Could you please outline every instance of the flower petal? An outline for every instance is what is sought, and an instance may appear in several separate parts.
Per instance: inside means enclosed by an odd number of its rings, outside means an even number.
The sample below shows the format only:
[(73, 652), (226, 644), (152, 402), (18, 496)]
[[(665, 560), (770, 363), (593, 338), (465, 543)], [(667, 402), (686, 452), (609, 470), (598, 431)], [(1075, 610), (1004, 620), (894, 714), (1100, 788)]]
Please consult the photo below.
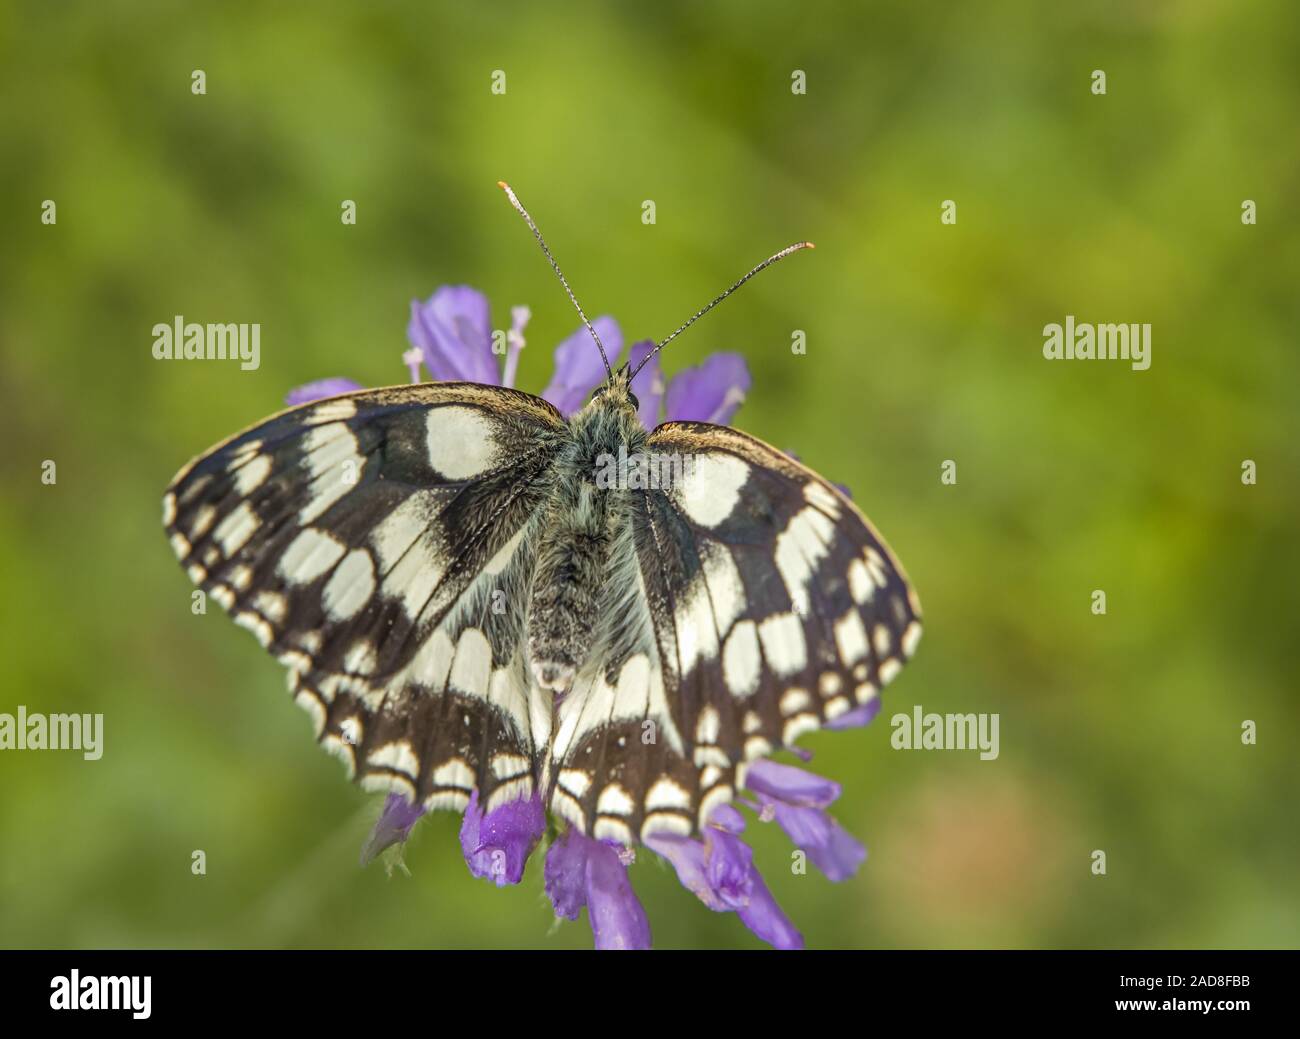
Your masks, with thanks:
[(588, 843), (586, 875), (588, 913), (596, 949), (649, 949), (651, 944), (651, 933), (647, 917), (633, 889), (624, 863), (617, 850), (601, 842), (583, 838)]
[(734, 353), (714, 353), (699, 366), (680, 371), (669, 381), (666, 397), (666, 416), (669, 421), (696, 421), (727, 424), (743, 401), (753, 381), (742, 356)]
[(425, 302), (412, 301), (408, 337), (412, 345), (420, 349), (432, 378), (441, 381), (461, 380), (496, 385), (500, 382), (499, 365), (492, 350), (490, 315), (487, 297), (469, 286), (442, 286)]
[(364, 867), (388, 847), (406, 841), (414, 825), (424, 814), (423, 808), (412, 804), (401, 794), (388, 794), (383, 810), (362, 850), (360, 860)]
[(803, 849), (816, 867), (830, 879), (837, 882), (849, 879), (867, 859), (867, 848), (821, 808), (805, 808), (776, 802), (776, 820), (796, 847)]
[(752, 849), (738, 836), (728, 831), (710, 827), (705, 839), (706, 857), (706, 874), (712, 891), (729, 909), (738, 910), (748, 905), (752, 891), (752, 878), (755, 874), (752, 858)]
[[(653, 429), (659, 422), (662, 401), (665, 390), (665, 382), (659, 360), (658, 354), (636, 375), (631, 384), (631, 389), (639, 402), (638, 416), (646, 429)], [(629, 353), (629, 363), (631, 370), (637, 369), (654, 348), (654, 340), (643, 340), (632, 344)]]
[(778, 949), (787, 950), (803, 949), (804, 945), (803, 937), (776, 903), (757, 870), (752, 870), (749, 903), (737, 912), (743, 923), (758, 937)]
[(752, 851), (733, 830), (720, 828), (719, 823), (730, 824), (736, 822), (715, 811), (703, 841), (677, 835), (663, 834), (648, 836), (645, 844), (672, 864), (681, 883), (713, 911), (735, 911), (743, 922), (756, 936), (777, 948), (786, 949), (803, 948), (803, 938), (776, 903), (752, 862)]
[(286, 403), (292, 406), (326, 398), (361, 389), (361, 384), (343, 377), (332, 377), (314, 381), (291, 390), (286, 397)]
[(499, 886), (520, 883), (528, 857), (545, 830), (545, 815), (539, 795), (502, 804), (485, 815), (478, 808), (478, 790), (472, 794), (464, 815), (460, 835), (464, 855), (471, 872), (478, 877), (491, 880)]
[[(585, 326), (581, 326), (557, 346), (555, 353), (555, 373), (541, 396), (567, 416), (579, 410), (590, 392), (605, 379), (605, 370), (598, 350)], [(607, 353), (611, 367), (615, 367), (622, 350), (622, 332), (617, 322), (610, 316), (602, 316), (595, 319), (592, 323)]]
[(702, 841), (675, 834), (656, 834), (646, 838), (645, 843), (652, 850), (667, 860), (674, 867), (681, 885), (695, 895), (710, 909), (717, 912), (730, 910), (714, 892), (709, 880), (706, 865), (706, 849)]
[(745, 783), (746, 788), (756, 793), (793, 805), (817, 807), (825, 807), (838, 798), (842, 790), (838, 783), (797, 767), (762, 759), (753, 763), (746, 776)]
[(586, 871), (587, 849), (585, 836), (570, 828), (549, 846), (544, 862), (544, 887), (557, 916), (575, 921), (586, 904)]

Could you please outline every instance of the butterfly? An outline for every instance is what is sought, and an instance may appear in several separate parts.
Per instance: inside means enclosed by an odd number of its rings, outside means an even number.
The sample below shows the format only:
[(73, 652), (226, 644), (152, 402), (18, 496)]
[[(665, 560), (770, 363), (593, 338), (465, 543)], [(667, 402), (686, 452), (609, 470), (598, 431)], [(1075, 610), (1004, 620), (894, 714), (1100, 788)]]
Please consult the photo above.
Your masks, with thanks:
[[(648, 432), (640, 423), (627, 364), (606, 379), (585, 406), (567, 419), (546, 401), (515, 389), (464, 382), (428, 383), (352, 392), (288, 409), (217, 445), (180, 470), (164, 496), (164, 527), (188, 576), (286, 666), (291, 696), (312, 718), (317, 739), (365, 789), (399, 793), (426, 809), (493, 808), (539, 796), (551, 813), (590, 836), (629, 845), (656, 833), (695, 834), (742, 786), (746, 767), (876, 698), (915, 650), (921, 631), (918, 598), (888, 547), (849, 498), (794, 458), (733, 427), (669, 421)], [(502, 186), (533, 231), (605, 359), (604, 350), (526, 209)], [(763, 262), (656, 347), (656, 351), (764, 267), (806, 244), (800, 243)], [(641, 479), (605, 479), (611, 459), (641, 460)]]

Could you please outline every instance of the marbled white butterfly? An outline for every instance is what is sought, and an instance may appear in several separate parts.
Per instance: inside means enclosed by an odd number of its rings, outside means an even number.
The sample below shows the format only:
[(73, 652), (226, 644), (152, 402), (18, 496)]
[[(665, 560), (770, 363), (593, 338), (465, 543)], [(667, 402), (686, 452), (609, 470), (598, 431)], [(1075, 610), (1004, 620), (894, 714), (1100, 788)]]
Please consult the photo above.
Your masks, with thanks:
[[(288, 667), (292, 696), (312, 717), (321, 746), (339, 756), (364, 788), (400, 792), (424, 808), (464, 810), (475, 790), (484, 811), (539, 792), (550, 811), (590, 835), (630, 845), (656, 832), (692, 834), (741, 786), (745, 766), (878, 695), (914, 650), (920, 634), (918, 599), (885, 543), (848, 497), (788, 455), (734, 428), (670, 421), (648, 432), (639, 422), (626, 364), (605, 382), (570, 420), (541, 398), (500, 387), (454, 381), (359, 391), (288, 409), (218, 445), (182, 469), (164, 497), (164, 525), (189, 576)], [(610, 457), (685, 459), (665, 480), (598, 482), (600, 462)], [(660, 348), (765, 266), (807, 244), (802, 242), (762, 263), (656, 347)], [(536, 226), (504, 184), (570, 293)]]

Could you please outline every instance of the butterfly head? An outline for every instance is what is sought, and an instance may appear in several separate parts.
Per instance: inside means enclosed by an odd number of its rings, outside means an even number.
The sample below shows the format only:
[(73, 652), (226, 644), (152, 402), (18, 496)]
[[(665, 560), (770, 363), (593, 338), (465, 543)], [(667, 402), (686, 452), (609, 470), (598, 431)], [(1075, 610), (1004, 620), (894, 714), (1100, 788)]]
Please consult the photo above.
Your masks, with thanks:
[(629, 366), (625, 364), (610, 375), (596, 390), (591, 402), (609, 410), (626, 411), (635, 414), (640, 406), (637, 397), (631, 391), (631, 376)]

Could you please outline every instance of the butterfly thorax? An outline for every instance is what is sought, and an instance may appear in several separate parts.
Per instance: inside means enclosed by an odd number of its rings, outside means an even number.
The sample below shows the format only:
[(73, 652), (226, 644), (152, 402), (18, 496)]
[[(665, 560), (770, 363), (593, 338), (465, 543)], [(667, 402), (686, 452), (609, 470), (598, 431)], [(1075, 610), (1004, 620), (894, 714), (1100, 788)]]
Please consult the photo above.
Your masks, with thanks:
[(599, 477), (621, 458), (633, 455), (643, 447), (647, 434), (639, 420), (622, 371), (570, 420), (570, 439), (553, 463), (554, 487), (542, 511), (537, 543), (537, 558), (528, 613), (528, 651), (532, 671), (541, 686), (560, 695), (568, 691), (576, 674), (589, 658), (602, 629), (601, 602), (621, 542), (631, 538), (630, 516), (631, 498), (626, 488)]

